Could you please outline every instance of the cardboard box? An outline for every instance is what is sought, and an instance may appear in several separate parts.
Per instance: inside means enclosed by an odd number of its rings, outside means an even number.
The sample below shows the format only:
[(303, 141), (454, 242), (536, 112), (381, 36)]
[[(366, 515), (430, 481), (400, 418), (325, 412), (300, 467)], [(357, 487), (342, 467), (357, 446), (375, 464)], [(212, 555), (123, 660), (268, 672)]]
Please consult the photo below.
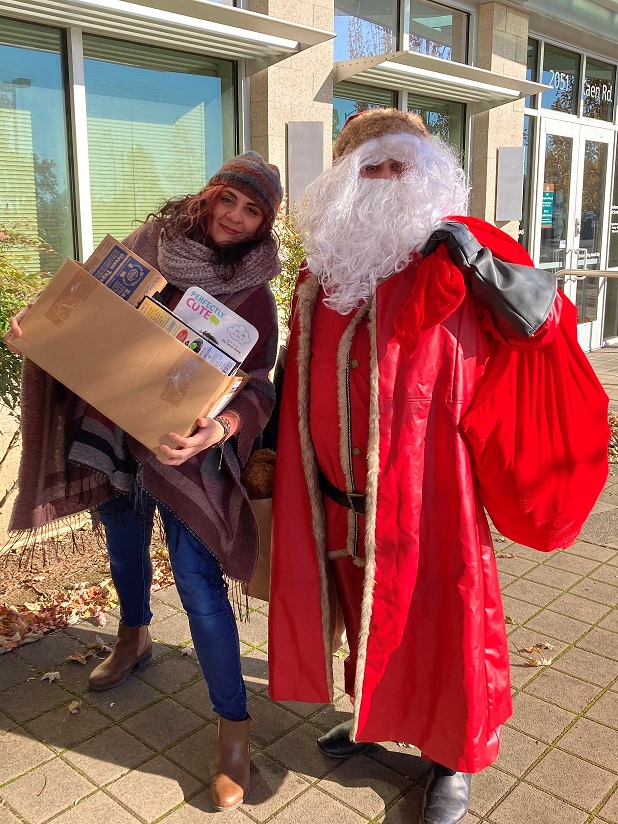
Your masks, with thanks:
[(167, 283), (159, 272), (129, 249), (108, 234), (101, 242), (84, 264), (84, 268), (110, 289), (132, 305), (137, 306), (145, 295), (150, 295), (162, 289)]
[(186, 437), (194, 430), (196, 418), (220, 411), (222, 397), (238, 391), (248, 378), (240, 372), (233, 376), (225, 375), (139, 312), (73, 260), (66, 260), (21, 323), (23, 337), (11, 340), (13, 346), (155, 453), (161, 443), (168, 443), (167, 434), (172, 431)]
[(139, 306), (138, 311), (179, 340), (186, 346), (221, 371), (228, 375), (235, 374), (240, 364), (231, 358), (178, 318), (172, 311), (149, 296), (145, 296)]

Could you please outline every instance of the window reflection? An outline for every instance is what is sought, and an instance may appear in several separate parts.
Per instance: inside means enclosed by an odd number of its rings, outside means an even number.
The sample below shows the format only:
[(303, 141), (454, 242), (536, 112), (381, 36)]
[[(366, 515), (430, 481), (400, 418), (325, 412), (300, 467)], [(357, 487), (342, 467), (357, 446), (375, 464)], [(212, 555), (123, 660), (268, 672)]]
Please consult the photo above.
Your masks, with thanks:
[(569, 210), (573, 142), (571, 138), (548, 134), (546, 138), (545, 161), (545, 168), (541, 209), (541, 231), (540, 262), (543, 268), (557, 271), (566, 267), (566, 251)]
[(615, 68), (610, 65), (587, 57), (582, 93), (583, 107), (583, 116), (610, 122), (613, 118), (615, 89)]
[[(583, 187), (580, 221), (579, 245), (582, 256), (578, 268), (589, 269), (600, 269), (601, 241), (604, 218), (605, 183), (607, 170), (608, 148), (607, 143), (595, 141), (586, 141), (584, 154)], [(576, 303), (578, 310), (578, 322), (591, 322), (597, 320), (597, 313), (599, 290), (599, 278), (585, 278), (577, 282)]]
[(43, 239), (56, 252), (32, 255), (15, 250), (10, 253), (16, 264), (33, 271), (56, 269), (65, 257), (74, 256), (72, 188), (69, 170), (67, 136), (65, 122), (66, 103), (62, 69), (63, 51), (61, 34), (58, 30), (16, 21), (0, 19), (0, 161), (2, 168), (0, 179), (0, 221), (31, 237)]
[(463, 140), (464, 108), (463, 104), (455, 103), (448, 101), (428, 98), (409, 94), (408, 99), (408, 110), (418, 113), (422, 118), (429, 132), (450, 144), (457, 152), (463, 162), (464, 144)]
[(84, 45), (93, 230), (95, 245), (107, 232), (121, 239), (166, 199), (198, 191), (226, 158), (235, 154), (233, 70), (231, 63), (189, 54), (85, 35)]
[(530, 224), (531, 206), (533, 186), (532, 183), (532, 161), (534, 141), (534, 137), (536, 125), (536, 119), (526, 115), (524, 119), (523, 144), (524, 148), (524, 169), (523, 192), (522, 217), (520, 224), (519, 237), (519, 241), (529, 252), (531, 251)]
[(334, 27), (337, 36), (334, 43), (336, 61), (354, 59), (381, 54), (391, 53), (397, 50), (397, 0), (336, 0)]
[(578, 86), (580, 56), (574, 53), (546, 43), (544, 52), (542, 82), (552, 87), (542, 93), (542, 108), (573, 114), (577, 114)]
[(614, 163), (614, 177), (612, 191), (610, 228), (609, 251), (609, 257), (608, 264), (610, 268), (618, 268), (618, 143), (616, 147)]
[(413, 0), (410, 4), (409, 27), (409, 50), (415, 52), (426, 54), (448, 60), (465, 63), (467, 58), (468, 15), (451, 9), (443, 5), (425, 0)]
[(348, 117), (366, 109), (373, 108), (394, 107), (396, 104), (394, 92), (351, 82), (343, 82), (335, 85), (333, 101), (333, 126), (332, 135), (333, 143), (337, 138)]

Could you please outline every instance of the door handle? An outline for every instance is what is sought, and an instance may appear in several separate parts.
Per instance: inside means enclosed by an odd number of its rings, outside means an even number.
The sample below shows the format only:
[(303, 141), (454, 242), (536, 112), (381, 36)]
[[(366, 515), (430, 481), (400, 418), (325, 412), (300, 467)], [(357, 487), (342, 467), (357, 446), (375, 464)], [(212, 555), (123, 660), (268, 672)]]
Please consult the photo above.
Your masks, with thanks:
[[(579, 259), (584, 256), (584, 261), (585, 263), (588, 255), (588, 250), (584, 248), (580, 247), (581, 248), (574, 248), (568, 251), (572, 254), (576, 256), (576, 263), (579, 264)], [(577, 266), (573, 268), (579, 268)]]

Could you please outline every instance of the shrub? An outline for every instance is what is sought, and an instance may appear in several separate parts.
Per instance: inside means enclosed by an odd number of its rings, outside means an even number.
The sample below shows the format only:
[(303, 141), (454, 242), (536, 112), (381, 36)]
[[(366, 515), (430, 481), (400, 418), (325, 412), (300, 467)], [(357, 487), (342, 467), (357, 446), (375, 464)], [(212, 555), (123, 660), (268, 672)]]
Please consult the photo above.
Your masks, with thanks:
[(271, 281), (271, 285), (279, 311), (280, 330), (284, 333), (289, 319), (293, 294), (300, 267), (304, 260), (305, 256), (301, 238), (295, 223), (294, 215), (287, 212), (285, 200), (275, 220), (275, 230), (280, 240), (280, 248), (279, 252), (282, 268), (281, 274)]
[[(4, 335), (9, 327), (10, 320), (44, 285), (50, 273), (40, 271), (40, 253), (53, 251), (37, 237), (27, 233), (27, 229), (18, 224), (10, 226), (0, 223), (0, 338)], [(16, 415), (18, 410), (20, 390), (21, 356), (12, 353), (0, 339), (0, 400)]]

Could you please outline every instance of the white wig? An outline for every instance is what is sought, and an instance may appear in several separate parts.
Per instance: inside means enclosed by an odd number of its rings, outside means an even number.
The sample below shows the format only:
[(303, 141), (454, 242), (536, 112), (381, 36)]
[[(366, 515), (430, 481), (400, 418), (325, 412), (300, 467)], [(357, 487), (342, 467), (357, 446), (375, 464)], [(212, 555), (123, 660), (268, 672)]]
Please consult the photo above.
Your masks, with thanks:
[[(430, 235), (446, 216), (466, 214), (469, 192), (460, 163), (450, 146), (438, 139), (401, 133), (384, 135), (367, 141), (357, 149), (341, 158), (310, 185), (306, 191), (299, 222), (310, 269), (317, 275), (326, 295), (325, 304), (346, 315), (372, 296), (379, 281), (405, 268), (413, 252), (422, 249)], [(390, 160), (403, 164), (404, 172), (400, 177), (385, 179), (361, 178), (362, 168)]]

